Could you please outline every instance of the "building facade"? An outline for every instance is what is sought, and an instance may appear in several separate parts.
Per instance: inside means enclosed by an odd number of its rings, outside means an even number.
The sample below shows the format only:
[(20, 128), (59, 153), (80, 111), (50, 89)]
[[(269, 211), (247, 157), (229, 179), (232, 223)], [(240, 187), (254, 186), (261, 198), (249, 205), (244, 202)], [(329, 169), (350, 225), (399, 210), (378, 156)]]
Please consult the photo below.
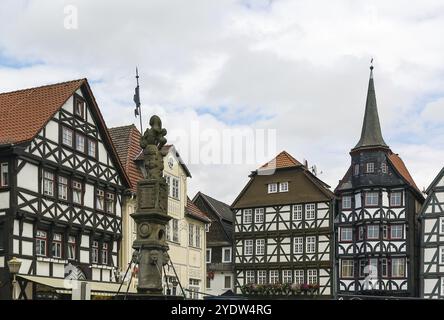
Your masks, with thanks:
[(193, 202), (211, 221), (207, 232), (206, 255), (207, 275), (205, 292), (212, 295), (221, 295), (229, 291), (234, 292), (234, 284), (233, 245), (233, 238), (232, 240), (234, 214), (229, 205), (215, 199), (199, 191), (193, 199)]
[(419, 230), (418, 215), (421, 204), (424, 199), (401, 158), (388, 147), (382, 136), (376, 102), (372, 66), (371, 68), (364, 118), (360, 141), (350, 152), (351, 163), (344, 177), (339, 183), (335, 191), (338, 198), (338, 213), (336, 219), (336, 244), (338, 288), (338, 294), (353, 294), (418, 296), (418, 271), (419, 243), (418, 234)]
[(420, 239), (421, 243), (420, 264), (420, 296), (423, 298), (444, 299), (444, 170), (443, 168), (426, 191), (427, 198), (420, 212), (421, 230)]
[[(178, 295), (184, 295), (188, 298), (198, 299), (203, 297), (197, 292), (204, 292), (206, 275), (205, 254), (206, 238), (205, 225), (210, 221), (191, 201), (187, 196), (187, 180), (192, 176), (173, 145), (165, 145), (161, 151), (164, 156), (164, 175), (169, 186), (168, 213), (172, 218), (167, 226), (166, 236), (169, 249), (168, 253), (172, 263), (166, 266), (164, 282), (165, 294)], [(124, 234), (120, 259), (122, 267), (121, 272), (125, 273), (133, 252), (132, 246), (136, 233), (134, 222), (130, 215), (136, 210), (136, 186), (138, 181), (144, 177), (143, 155), (140, 145), (140, 131), (133, 125), (110, 128), (110, 134), (117, 147), (118, 154), (130, 178), (131, 184), (130, 191), (124, 196), (123, 226)], [(137, 279), (133, 280), (133, 288), (137, 283)]]
[[(130, 183), (121, 165), (90, 87), (86, 79), (68, 82), (0, 94), (0, 158), (1, 174), (0, 199), (0, 280), (2, 284), (10, 282), (7, 262), (14, 256), (21, 261), (17, 286), (13, 289), (17, 299), (70, 299), (73, 289), (65, 283), (65, 279), (85, 280), (89, 283), (92, 297), (116, 292), (116, 272), (118, 268), (118, 254), (121, 235), (122, 194)], [(11, 299), (11, 287), (3, 285), (0, 289), (0, 299)]]
[(250, 180), (232, 204), (235, 213), (234, 228), (234, 253), (235, 287), (237, 291), (242, 285), (253, 284), (257, 285), (284, 283), (299, 285), (314, 285), (318, 287), (315, 294), (327, 297), (333, 295), (333, 250), (334, 246), (333, 231), (334, 194), (330, 191), (328, 186), (319, 179), (304, 165), (283, 150), (275, 159), (250, 174)]

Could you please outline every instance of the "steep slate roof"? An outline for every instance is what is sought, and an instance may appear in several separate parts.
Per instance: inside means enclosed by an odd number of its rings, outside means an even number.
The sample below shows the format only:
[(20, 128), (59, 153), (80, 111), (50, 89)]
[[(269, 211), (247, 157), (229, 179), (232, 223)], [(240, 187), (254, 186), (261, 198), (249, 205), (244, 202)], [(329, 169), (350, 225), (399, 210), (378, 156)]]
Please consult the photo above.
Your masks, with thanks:
[(141, 135), (139, 131), (133, 123), (132, 125), (110, 128), (109, 132), (117, 151), (118, 155), (123, 166), (129, 177), (131, 184), (131, 191), (135, 192), (136, 190), (137, 182), (143, 178), (142, 172), (137, 166), (134, 160), (137, 157), (141, 150), (139, 143)]
[(0, 94), (0, 145), (6, 145), (17, 144), (31, 141), (42, 129), (50, 120), (53, 116), (78, 89), (84, 89), (87, 93), (87, 101), (91, 112), (96, 118), (100, 124), (98, 128), (104, 140), (104, 144), (110, 148), (110, 154), (123, 178), (123, 182), (126, 187), (130, 185), (129, 179), (120, 161), (115, 148), (113, 144), (104, 120), (88, 82), (86, 78), (15, 91)]
[(188, 196), (187, 199), (187, 203), (185, 209), (185, 213), (191, 217), (204, 222), (206, 223), (210, 223), (211, 221), (191, 200)]
[(71, 81), (4, 93), (0, 93), (0, 124), (0, 144), (17, 144), (23, 142), (32, 140), (50, 119), (69, 98), (87, 79), (79, 79)]
[(201, 196), (213, 210), (215, 214), (219, 216), (221, 220), (222, 219), (232, 223), (234, 218), (233, 216), (233, 212), (228, 204), (224, 203), (209, 196), (199, 191), (195, 196), (193, 199), (193, 203), (198, 196)]
[(376, 97), (374, 85), (373, 74), (373, 65), (370, 68), (370, 76), (367, 96), (365, 112), (361, 134), (360, 140), (357, 144), (353, 149), (354, 150), (362, 148), (373, 147), (383, 147), (388, 148), (388, 147), (383, 138), (382, 135), (378, 113), (377, 108)]

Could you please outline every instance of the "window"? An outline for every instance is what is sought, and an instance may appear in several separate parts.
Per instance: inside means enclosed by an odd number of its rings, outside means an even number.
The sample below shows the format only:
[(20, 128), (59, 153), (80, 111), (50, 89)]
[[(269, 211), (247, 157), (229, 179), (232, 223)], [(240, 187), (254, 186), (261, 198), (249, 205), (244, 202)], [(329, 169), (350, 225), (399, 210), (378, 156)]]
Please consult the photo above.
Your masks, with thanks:
[(73, 202), (77, 204), (82, 204), (82, 185), (80, 182), (76, 181), (72, 181), (72, 194)]
[(43, 194), (49, 196), (54, 196), (54, 174), (50, 172), (46, 171), (44, 171), (43, 174)]
[(390, 229), (390, 238), (393, 239), (402, 239), (403, 237), (403, 225), (399, 224), (395, 225), (392, 225)]
[(197, 248), (201, 248), (201, 227), (196, 225), (195, 228), (195, 247)]
[(76, 132), (75, 137), (76, 135), (76, 142), (75, 149), (83, 153), (85, 152), (85, 136), (82, 134)]
[(253, 240), (245, 240), (244, 245), (245, 256), (246, 255), (252, 255), (253, 253)]
[(231, 287), (231, 276), (225, 276), (224, 279), (224, 289), (230, 289)]
[(318, 283), (317, 276), (317, 270), (315, 269), (308, 269), (307, 272), (307, 280), (308, 284), (316, 284)]
[(295, 237), (294, 240), (294, 254), (303, 254), (303, 237)]
[(98, 263), (99, 257), (99, 242), (97, 241), (93, 241), (92, 246), (92, 263)]
[(56, 233), (53, 235), (52, 248), (52, 257), (57, 258), (61, 258), (62, 256), (62, 235), (58, 233)]
[(176, 199), (180, 199), (179, 194), (179, 179), (175, 178), (176, 177), (171, 177), (171, 183), (172, 181), (171, 188), (171, 196)]
[(165, 228), (166, 240), (169, 240), (167, 241), (171, 240), (170, 232), (170, 228), (171, 220), (165, 225)]
[(250, 224), (252, 221), (252, 209), (244, 209), (244, 216), (243, 223), (246, 224)]
[(439, 247), (439, 264), (444, 264), (444, 247), (442, 246), (443, 247)]
[(444, 217), (441, 217), (440, 220), (440, 234), (444, 234)]
[(95, 158), (96, 158), (96, 141), (92, 139), (88, 139), (88, 156)]
[(288, 187), (288, 182), (281, 182), (279, 185), (279, 192), (288, 192), (289, 188)]
[(74, 146), (73, 145), (73, 131), (70, 129), (66, 127), (62, 127), (62, 144), (66, 145), (70, 147)]
[(68, 243), (67, 250), (68, 248), (67, 254), (67, 258), (71, 260), (75, 260), (76, 256), (76, 238), (73, 236), (69, 236), (68, 239)]
[(102, 260), (102, 264), (107, 265), (108, 263), (108, 243), (103, 243), (102, 246), (102, 250), (101, 254)]
[(255, 281), (254, 271), (249, 270), (245, 272), (245, 284), (247, 284), (254, 283)]
[(194, 244), (194, 226), (193, 224), (189, 224), (189, 246), (193, 246)]
[(342, 260), (341, 261), (341, 277), (344, 278), (350, 278), (354, 277), (354, 264), (353, 260), (349, 259), (344, 259)]
[(367, 261), (368, 260), (363, 259), (359, 260), (359, 277), (365, 277), (365, 270), (366, 272), (365, 268), (367, 265)]
[(179, 242), (179, 234), (178, 219), (172, 219), (173, 238), (174, 243), (175, 242)]
[(345, 228), (346, 227), (342, 227), (340, 230), (340, 237), (341, 241), (352, 241), (353, 239), (353, 229), (349, 227)]
[(277, 183), (272, 183), (268, 184), (268, 193), (276, 193), (277, 191)]
[(222, 251), (223, 251), (222, 260), (223, 263), (231, 263), (232, 261), (232, 248), (230, 247), (226, 247), (228, 248), (223, 248)]
[(104, 200), (105, 202), (104, 192), (103, 190), (97, 189), (96, 194), (96, 208), (97, 210), (104, 211)]
[(315, 219), (315, 204), (306, 204), (305, 207), (306, 212), (305, 215), (306, 220), (311, 220)]
[(74, 114), (83, 118), (84, 118), (84, 115), (85, 103), (81, 98), (76, 96), (74, 100)]
[(314, 236), (309, 236), (307, 237), (306, 238), (306, 253), (315, 253), (316, 251), (316, 237)]
[(367, 228), (367, 239), (372, 240), (379, 239), (379, 225), (368, 225)]
[(295, 274), (294, 283), (297, 284), (303, 284), (304, 282), (304, 270), (295, 270)]
[(374, 173), (374, 163), (372, 162), (368, 163), (366, 165), (366, 173)]
[(282, 281), (285, 285), (285, 283), (291, 284), (292, 282), (292, 271), (290, 270), (282, 270)]
[(386, 163), (384, 161), (381, 165), (381, 169), (382, 173), (387, 173), (388, 171), (388, 167)]
[(365, 227), (363, 226), (359, 226), (358, 229), (358, 240), (363, 240), (365, 236)]
[(261, 270), (257, 271), (257, 284), (266, 284), (266, 278), (267, 280), (266, 271), (264, 270)]
[(106, 194), (105, 205), (105, 211), (108, 213), (114, 213), (115, 194), (107, 192)]
[(294, 205), (293, 208), (293, 220), (296, 221), (301, 221), (302, 219), (302, 205), (298, 204), (300, 205)]
[(382, 236), (384, 240), (387, 240), (389, 238), (388, 235), (388, 231), (389, 229), (387, 225), (383, 225), (382, 228)]
[(211, 259), (212, 249), (206, 249), (206, 263), (211, 263)]
[(0, 170), (0, 186), (3, 187), (8, 186), (9, 184), (9, 170), (8, 163), (1, 163)]
[(269, 273), (269, 283), (271, 284), (275, 284), (279, 282), (279, 274), (278, 270), (270, 270)]
[(264, 219), (264, 208), (256, 208), (255, 211), (255, 223), (263, 223)]
[(402, 204), (402, 192), (398, 191), (399, 192), (391, 192), (390, 195), (390, 206), (395, 207), (400, 207)]
[(365, 195), (365, 205), (368, 206), (377, 206), (379, 202), (379, 193), (377, 192), (366, 192)]
[(189, 298), (194, 299), (199, 299), (199, 293), (198, 293), (200, 290), (200, 280), (190, 278), (189, 281)]
[(265, 254), (265, 240), (263, 239), (256, 239), (256, 255), (261, 255)]
[(68, 180), (66, 177), (60, 176), (58, 178), (58, 198), (62, 200), (68, 200)]
[(357, 176), (359, 175), (359, 164), (355, 164), (354, 167), (354, 175)]
[(382, 258), (381, 261), (381, 271), (382, 277), (388, 277), (388, 262), (387, 258)]
[(403, 258), (392, 258), (392, 269), (391, 267), (392, 273), (392, 277), (397, 278), (401, 278), (405, 277), (405, 259)]
[(47, 234), (45, 231), (37, 230), (36, 235), (36, 255), (41, 256), (47, 256)]
[(342, 208), (345, 209), (350, 209), (351, 207), (351, 196), (343, 196), (342, 201)]

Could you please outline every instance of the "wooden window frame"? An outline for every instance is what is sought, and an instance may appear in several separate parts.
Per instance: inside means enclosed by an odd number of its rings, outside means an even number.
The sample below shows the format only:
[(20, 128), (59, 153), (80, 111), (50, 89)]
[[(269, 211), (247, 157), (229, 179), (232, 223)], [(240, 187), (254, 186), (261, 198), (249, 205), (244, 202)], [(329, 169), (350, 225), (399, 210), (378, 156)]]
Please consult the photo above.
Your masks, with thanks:
[[(74, 95), (73, 104), (73, 112), (74, 116), (75, 116), (82, 119), (82, 120), (86, 120), (86, 116), (85, 118), (86, 112), (86, 102), (84, 98), (77, 94)], [(82, 107), (80, 111), (80, 115), (78, 112), (77, 114), (77, 106), (80, 104), (78, 103), (82, 103)]]
[(257, 284), (266, 284), (267, 282), (267, 271), (265, 270), (257, 270)]
[[(305, 220), (312, 221), (316, 219), (316, 203), (309, 203), (305, 204)], [(309, 217), (308, 214), (311, 210), (311, 208), (309, 212), (309, 207), (313, 206), (313, 217)]]
[[(262, 256), (266, 254), (266, 243), (265, 239), (256, 239), (255, 242), (255, 255), (258, 256), (258, 255)], [(263, 249), (259, 252), (258, 248), (262, 248)], [(263, 243), (263, 245), (259, 246), (259, 243)]]
[(279, 283), (279, 270), (273, 269), (274, 270), (269, 270), (269, 274), (268, 276), (269, 280), (269, 284), (275, 284)]
[[(340, 237), (339, 237), (341, 242), (349, 243), (353, 242), (353, 228), (351, 227), (340, 227)], [(349, 239), (344, 239), (343, 234), (344, 236), (343, 231), (346, 231), (344, 230), (349, 230), (350, 232), (351, 238)]]
[[(303, 269), (295, 269), (294, 272), (294, 283), (297, 284), (302, 284), (304, 283), (305, 273)], [(300, 280), (302, 281), (299, 281)]]
[[(307, 269), (307, 283), (310, 284), (318, 284), (318, 278), (319, 274), (317, 269)], [(310, 281), (310, 277), (315, 277), (316, 279), (316, 281), (314, 282)], [(310, 275), (310, 272), (314, 274)]]
[[(87, 156), (93, 159), (97, 159), (98, 157), (98, 141), (95, 139), (88, 137), (86, 139), (87, 142), (86, 145), (86, 152)], [(91, 141), (94, 146), (94, 153), (92, 156), (90, 153), (90, 143)]]
[[(266, 193), (271, 194), (278, 193), (278, 183), (269, 183), (267, 186), (267, 188), (268, 192)], [(274, 189), (273, 187), (274, 185)]]
[[(95, 210), (103, 212), (105, 212), (105, 193), (104, 189), (98, 188), (96, 188), (95, 199)], [(101, 206), (103, 207), (99, 208), (99, 204), (100, 200), (102, 201)]]
[[(364, 194), (364, 206), (370, 208), (374, 208), (379, 207), (380, 201), (380, 193), (377, 191), (365, 191)], [(369, 195), (370, 194), (376, 194), (377, 196), (377, 203), (375, 204), (368, 204), (367, 201), (367, 195)]]
[[(305, 253), (308, 254), (316, 254), (317, 250), (316, 251), (317, 244), (317, 240), (316, 236), (307, 236), (305, 239)], [(313, 251), (309, 251), (308, 248), (312, 245), (314, 246), (314, 250)], [(309, 243), (308, 239), (314, 239), (314, 243)]]
[[(381, 271), (381, 277), (389, 278), (389, 262), (388, 258), (382, 258), (380, 259)], [(385, 266), (385, 271), (384, 268), (384, 264)]]
[[(253, 256), (254, 252), (254, 243), (253, 239), (245, 239), (244, 242), (243, 247), (244, 245), (244, 255), (247, 256)], [(247, 248), (251, 248), (251, 253), (249, 253), (247, 252)], [(251, 243), (251, 247), (250, 245), (246, 245), (250, 243)], [(248, 251), (250, 251), (249, 249)]]
[[(246, 270), (245, 273), (245, 284), (250, 284), (255, 283), (255, 274), (254, 270)], [(253, 279), (252, 280), (252, 281), (249, 280)]]
[[(367, 162), (365, 166), (366, 174), (371, 174), (375, 173), (375, 162)], [(368, 169), (372, 168), (371, 169), (371, 170)]]
[[(75, 151), (80, 152), (83, 154), (86, 154), (87, 146), (87, 136), (83, 133), (82, 133), (75, 131), (75, 140), (74, 147)], [(77, 138), (80, 137), (84, 138), (83, 139), (83, 150), (78, 149), (78, 142)]]
[[(391, 224), (389, 230), (389, 239), (392, 240), (403, 240), (404, 238), (404, 224)], [(401, 232), (401, 236), (399, 237), (393, 237), (393, 232), (392, 234), (393, 228), (394, 227), (400, 227)]]
[[(51, 256), (52, 258), (61, 259), (63, 258), (63, 237), (62, 233), (56, 232), (58, 233), (54, 233), (53, 236), (51, 246)], [(54, 253), (54, 249), (55, 250), (57, 251), (56, 246), (58, 246), (60, 251), (60, 255), (58, 256), (57, 257)], [(60, 240), (55, 240), (56, 236), (60, 236)]]
[[(222, 263), (231, 263), (232, 261), (232, 248), (230, 247), (223, 247), (222, 250)], [(229, 258), (230, 256), (229, 260), (226, 260), (225, 258), (225, 254), (226, 250), (229, 250)]]
[[(353, 279), (355, 276), (355, 271), (354, 260), (352, 259), (341, 259), (340, 264), (340, 277), (346, 279)], [(351, 265), (348, 266), (349, 267), (351, 266), (351, 275), (348, 275), (344, 276), (344, 262), (351, 262)]]
[(292, 217), (293, 221), (302, 221), (303, 219), (303, 205), (301, 204), (296, 204), (295, 206), (294, 204), (292, 210), (293, 208)]
[[(70, 148), (74, 149), (75, 139), (75, 134), (74, 130), (64, 125), (61, 125), (61, 144), (64, 146), (70, 147)], [(70, 132), (71, 134), (71, 144), (66, 144), (64, 141), (64, 132), (65, 130)]]
[[(105, 193), (105, 200), (104, 198), (105, 209), (104, 211), (108, 214), (115, 214), (116, 210), (116, 194), (113, 192), (108, 191), (106, 192)], [(110, 203), (112, 206), (111, 211), (109, 211), (109, 207)]]
[(100, 254), (100, 260), (102, 265), (109, 265), (109, 246), (108, 242), (103, 242)]
[[(304, 254), (304, 237), (300, 236), (293, 238), (293, 254)], [(302, 250), (296, 250), (296, 248), (300, 249)], [(296, 241), (296, 240), (298, 240), (298, 244)], [(299, 240), (302, 240), (301, 243)], [(297, 246), (299, 247), (296, 247)]]
[[(252, 224), (253, 222), (253, 210), (251, 209), (243, 209), (242, 214), (243, 212), (243, 224)], [(247, 220), (246, 218), (249, 214), (249, 221), (245, 221)]]
[[(229, 275), (225, 275), (224, 278), (224, 289), (230, 289), (232, 286), (232, 277)], [(228, 287), (227, 284), (227, 278), (229, 278), (229, 283), (230, 283)]]
[[(404, 194), (403, 196), (403, 191), (399, 190), (401, 191), (391, 191), (389, 194), (389, 206), (393, 208), (399, 208), (403, 207), (403, 200)], [(396, 195), (394, 194), (399, 194), (400, 205), (393, 205), (392, 202), (392, 195)]]
[[(0, 188), (8, 188), (10, 184), (10, 177), (9, 162), (1, 162), (0, 165)], [(6, 184), (4, 178), (5, 170), (6, 172)], [(5, 169), (6, 167), (6, 171)]]
[[(289, 182), (285, 181), (286, 182), (280, 182), (279, 185), (279, 192), (289, 192)], [(286, 189), (284, 191), (282, 187), (284, 185), (285, 185), (286, 185)]]
[[(69, 201), (70, 187), (70, 179), (67, 177), (63, 175), (58, 175), (57, 178), (57, 198), (58, 200), (67, 202)], [(61, 197), (61, 186), (65, 186), (66, 188), (66, 197), (65, 199)], [(64, 179), (65, 179), (66, 183), (63, 183), (59, 180)]]
[[(254, 211), (254, 223), (261, 224), (264, 222), (265, 213), (265, 209), (263, 208), (255, 208)], [(262, 217), (259, 221), (257, 218), (257, 217)]]
[[(56, 174), (52, 171), (44, 168), (42, 171), (42, 192), (43, 196), (48, 197), (55, 198), (56, 196)], [(45, 193), (45, 182), (47, 181), (52, 183), (52, 194), (49, 194)], [(52, 175), (52, 179), (45, 177), (45, 174), (50, 174)]]
[[(72, 179), (71, 182), (71, 190), (72, 202), (74, 205), (78, 205), (83, 206), (84, 202), (84, 187), (83, 182), (77, 179)], [(75, 190), (80, 190), (80, 203), (74, 201), (74, 194)], [(80, 188), (75, 187), (74, 184), (77, 183), (80, 185)]]
[[(394, 279), (402, 279), (406, 278), (406, 261), (405, 257), (392, 257), (390, 262), (390, 266), (391, 278)], [(396, 277), (393, 273), (394, 263), (395, 260), (402, 260), (403, 262), (404, 269), (403, 270), (403, 276), (396, 275)]]
[[(100, 258), (99, 260), (100, 244), (98, 240), (93, 240), (91, 246), (91, 263), (94, 264), (99, 264)], [(94, 252), (96, 252), (95, 256), (94, 253)], [(96, 259), (93, 258), (95, 257)]]
[(382, 162), (381, 165), (381, 171), (383, 174), (387, 174), (388, 172), (388, 166), (386, 162)]
[[(351, 210), (352, 208), (352, 195), (344, 195), (342, 198), (342, 209), (345, 210)], [(345, 198), (349, 199), (349, 206), (345, 206), (344, 203), (345, 203), (344, 199), (347, 199)]]
[[(68, 236), (67, 247), (67, 253), (66, 258), (69, 260), (76, 260), (77, 254), (76, 249), (77, 251), (77, 238), (74, 236), (70, 235)], [(70, 257), (70, 253), (72, 250), (73, 256), (74, 257)], [(74, 248), (70, 251), (70, 247)], [(73, 241), (71, 240), (74, 239)]]
[[(380, 240), (381, 236), (381, 234), (380, 225), (370, 224), (366, 226), (366, 240)], [(378, 229), (378, 236), (374, 238), (372, 237), (371, 239), (369, 236), (369, 227), (376, 228), (377, 231)]]
[[(44, 257), (48, 257), (48, 232), (45, 230), (38, 230), (36, 231), (35, 240), (35, 255), (37, 256)], [(37, 247), (38, 240), (39, 241), (43, 241), (44, 243), (45, 253), (43, 254), (37, 252), (38, 245)], [(41, 232), (45, 234), (45, 236), (39, 236), (38, 233)]]
[(283, 270), (282, 271), (282, 283), (285, 284), (287, 283), (292, 284), (293, 282), (293, 273), (291, 269), (285, 269)]

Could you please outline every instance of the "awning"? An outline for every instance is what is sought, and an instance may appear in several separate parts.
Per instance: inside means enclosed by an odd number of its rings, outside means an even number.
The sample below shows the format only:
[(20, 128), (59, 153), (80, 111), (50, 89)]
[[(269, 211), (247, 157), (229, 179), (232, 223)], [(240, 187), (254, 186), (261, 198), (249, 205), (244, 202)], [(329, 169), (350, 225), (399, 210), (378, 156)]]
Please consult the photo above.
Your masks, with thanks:
[[(60, 278), (47, 277), (35, 276), (21, 275), (17, 275), (17, 276), (30, 281), (51, 287), (55, 289), (57, 293), (72, 294), (72, 288), (79, 284), (81, 282), (85, 282), (89, 284), (91, 289), (91, 295), (112, 296), (116, 294), (119, 290), (120, 284), (112, 282), (83, 281), (77, 280), (71, 280)], [(124, 283), (120, 289), (120, 293), (124, 294), (129, 286)], [(128, 291), (130, 293), (136, 293), (137, 291), (134, 287), (130, 287)]]

